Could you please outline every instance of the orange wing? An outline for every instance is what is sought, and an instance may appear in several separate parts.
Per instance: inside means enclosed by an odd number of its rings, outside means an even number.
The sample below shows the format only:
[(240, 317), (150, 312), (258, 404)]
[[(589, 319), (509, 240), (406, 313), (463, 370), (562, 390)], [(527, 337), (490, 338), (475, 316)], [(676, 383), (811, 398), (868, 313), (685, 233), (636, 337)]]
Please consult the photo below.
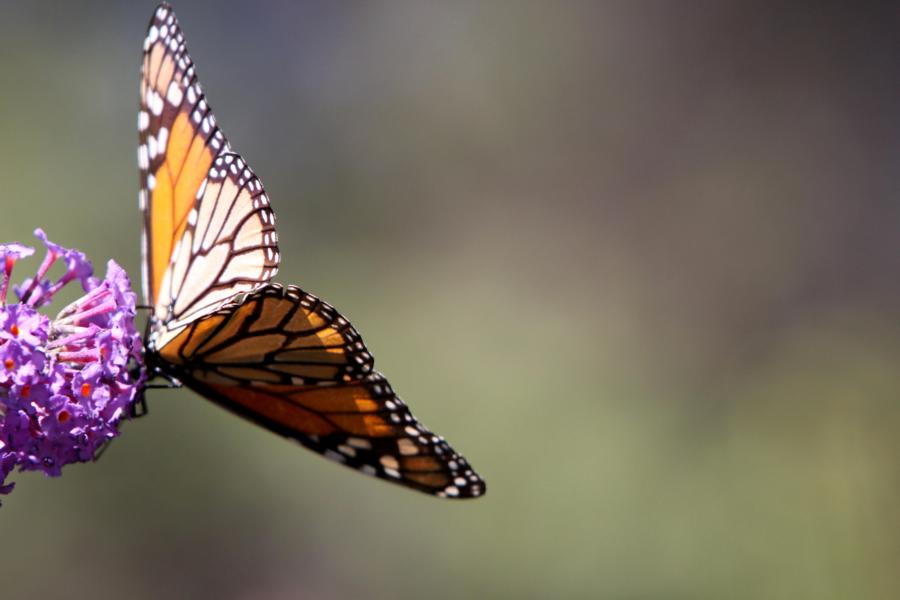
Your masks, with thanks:
[(485, 493), (485, 484), (462, 457), (442, 438), (428, 430), (412, 414), (382, 375), (373, 371), (373, 361), (356, 330), (333, 307), (293, 286), (285, 288), (272, 283), (186, 326), (161, 346), (160, 355), (167, 363), (165, 369), (181, 380), (184, 384), (221, 405), (338, 462), (363, 472), (431, 494), (449, 497), (474, 497)]
[(138, 125), (140, 136), (138, 158), (141, 176), (140, 204), (143, 215), (144, 300), (154, 307), (147, 343), (149, 360), (156, 371), (173, 375), (193, 389), (224, 406), (347, 466), (421, 491), (447, 497), (474, 497), (485, 493), (485, 483), (447, 443), (419, 423), (381, 375), (373, 371), (373, 360), (353, 327), (330, 306), (297, 288), (266, 284), (274, 275), (279, 263), (274, 217), (261, 183), (240, 156), (232, 152), (203, 95), (172, 9), (165, 3), (156, 10), (145, 40)]
[(159, 355), (166, 363), (188, 371), (191, 377), (201, 377), (207, 382), (233, 386), (248, 381), (298, 385), (308, 385), (357, 380), (372, 371), (373, 361), (354, 328), (328, 304), (293, 286), (284, 287), (278, 284), (269, 284), (249, 294), (239, 294), (235, 299), (204, 318), (196, 320), (160, 339)]
[[(141, 184), (139, 202), (144, 218), (142, 235), (144, 300), (155, 307), (155, 323), (193, 319), (237, 292), (253, 289), (272, 278), (279, 261), (274, 221), (263, 187), (241, 157), (231, 152), (201, 89), (179, 25), (171, 8), (164, 3), (155, 11), (145, 40), (138, 125), (140, 141), (138, 153)], [(191, 286), (181, 285), (190, 278)]]

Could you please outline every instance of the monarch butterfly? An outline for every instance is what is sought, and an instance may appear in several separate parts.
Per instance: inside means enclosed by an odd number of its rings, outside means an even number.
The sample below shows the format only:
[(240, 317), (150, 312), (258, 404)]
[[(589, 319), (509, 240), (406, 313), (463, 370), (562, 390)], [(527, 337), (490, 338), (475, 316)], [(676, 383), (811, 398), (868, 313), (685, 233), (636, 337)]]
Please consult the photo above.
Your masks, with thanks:
[(170, 5), (163, 3), (155, 10), (145, 38), (138, 119), (140, 184), (139, 203), (142, 214), (143, 298), (151, 310), (146, 337), (147, 359), (155, 373), (174, 379), (218, 404), (331, 459), (362, 472), (440, 497), (475, 497), (485, 493), (485, 483), (447, 442), (424, 427), (402, 402), (384, 376), (373, 370), (373, 360), (354, 327), (329, 304), (294, 286), (271, 283), (280, 263), (274, 215), (262, 183), (223, 135), (201, 89), (178, 22)]

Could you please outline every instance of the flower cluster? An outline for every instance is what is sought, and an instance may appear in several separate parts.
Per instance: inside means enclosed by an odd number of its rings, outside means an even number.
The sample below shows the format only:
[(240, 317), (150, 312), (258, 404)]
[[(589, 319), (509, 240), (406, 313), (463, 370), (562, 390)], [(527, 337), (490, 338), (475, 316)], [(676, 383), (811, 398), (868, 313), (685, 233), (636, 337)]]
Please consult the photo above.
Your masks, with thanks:
[[(9, 493), (15, 484), (5, 484), (7, 476), (17, 466), (22, 470), (39, 470), (56, 477), (65, 464), (92, 460), (103, 445), (117, 435), (119, 420), (129, 414), (146, 381), (141, 337), (134, 326), (135, 297), (125, 271), (110, 259), (106, 275), (102, 281), (92, 277), (92, 266), (83, 253), (51, 243), (39, 228), (35, 234), (47, 248), (47, 253), (35, 276), (14, 287), (19, 304), (6, 304), (12, 269), (17, 260), (33, 254), (33, 249), (19, 244), (0, 245), (0, 431), (0, 494)], [(60, 289), (77, 279), (86, 294), (66, 307), (52, 321), (36, 310), (50, 303)], [(65, 273), (54, 282), (46, 275), (58, 260), (65, 265)]]

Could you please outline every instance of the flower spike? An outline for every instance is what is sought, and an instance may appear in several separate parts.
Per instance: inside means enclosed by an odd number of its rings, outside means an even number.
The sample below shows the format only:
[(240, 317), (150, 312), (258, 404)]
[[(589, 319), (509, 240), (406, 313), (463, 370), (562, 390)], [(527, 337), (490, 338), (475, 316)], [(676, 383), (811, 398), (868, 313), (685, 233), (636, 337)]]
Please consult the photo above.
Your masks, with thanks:
[[(93, 268), (83, 253), (52, 243), (39, 228), (34, 233), (47, 247), (47, 254), (34, 276), (15, 288), (21, 303), (6, 306), (5, 299), (13, 264), (17, 259), (32, 255), (33, 249), (17, 244), (0, 245), (3, 274), (0, 302), (0, 495), (9, 493), (15, 484), (5, 482), (12, 470), (39, 470), (56, 477), (66, 463), (92, 461), (108, 441), (117, 435), (120, 420), (131, 414), (131, 408), (140, 396), (146, 381), (141, 337), (134, 326), (135, 297), (124, 269), (110, 260), (103, 281), (92, 278)], [(36, 309), (49, 303), (60, 289), (76, 279), (80, 282), (86, 294), (65, 308), (52, 321)], [(45, 277), (57, 259), (64, 260), (66, 271), (55, 283)]]

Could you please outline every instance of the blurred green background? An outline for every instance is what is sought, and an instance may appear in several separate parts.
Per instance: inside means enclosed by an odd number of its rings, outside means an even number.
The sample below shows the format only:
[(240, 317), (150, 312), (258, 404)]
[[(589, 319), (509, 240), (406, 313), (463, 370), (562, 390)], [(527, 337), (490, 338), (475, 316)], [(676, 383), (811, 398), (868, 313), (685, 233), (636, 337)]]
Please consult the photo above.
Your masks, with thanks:
[[(420, 418), (462, 450), (488, 481), (488, 496), (473, 502), (444, 502), (356, 475), (249, 424), (186, 391), (153, 391), (149, 416), (129, 424), (98, 464), (71, 466), (60, 480), (26, 473), (0, 511), (2, 598), (564, 598), (900, 598), (900, 194), (900, 11), (892, 4), (787, 3), (779, 9), (754, 2), (405, 2), (180, 2), (175, 7), (218, 122), (265, 183), (278, 216), (283, 258), (279, 281), (299, 284), (333, 303), (355, 322), (384, 371)], [(85, 250), (98, 266), (112, 256), (139, 278), (136, 123), (141, 41), (155, 3), (16, 3), (0, 4), (0, 208), (0, 240), (29, 242), (33, 227), (43, 226), (55, 241)]]

